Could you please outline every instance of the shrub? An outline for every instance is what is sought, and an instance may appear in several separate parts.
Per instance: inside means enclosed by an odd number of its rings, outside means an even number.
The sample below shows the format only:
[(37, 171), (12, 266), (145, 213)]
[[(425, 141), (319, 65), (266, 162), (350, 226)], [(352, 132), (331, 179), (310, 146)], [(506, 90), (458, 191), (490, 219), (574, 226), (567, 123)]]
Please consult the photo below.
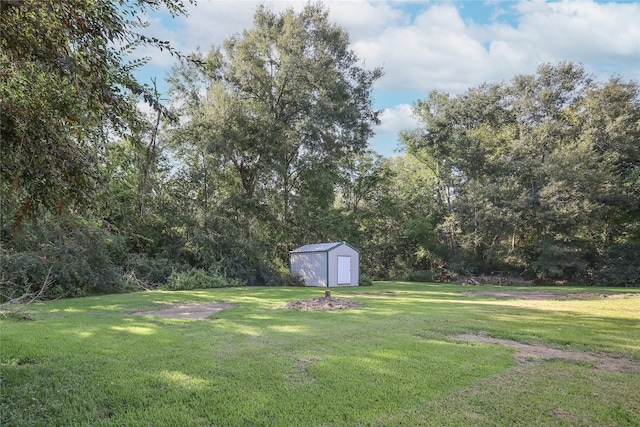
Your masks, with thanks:
[(169, 276), (168, 281), (164, 288), (168, 290), (189, 290), (198, 289), (219, 288), (244, 286), (246, 283), (234, 278), (229, 278), (220, 272), (219, 267), (212, 271), (208, 271), (200, 269), (193, 269), (183, 272), (179, 272), (175, 271)]
[(284, 286), (305, 287), (306, 285), (301, 277), (296, 275), (292, 275), (291, 273), (287, 272), (285, 273), (281, 273), (281, 278), (280, 283), (283, 287)]
[(362, 286), (372, 286), (373, 284), (373, 279), (364, 274), (361, 274), (359, 278), (359, 285)]
[[(277, 267), (268, 261), (267, 250), (257, 241), (246, 241), (240, 236), (234, 234), (238, 232), (229, 223), (222, 223), (217, 226), (226, 233), (216, 233), (209, 230), (202, 230), (196, 233), (186, 244), (185, 258), (191, 267), (208, 270), (210, 265), (217, 265), (224, 273), (225, 277), (235, 278), (250, 286), (276, 286), (281, 284), (281, 276), (277, 271)], [(215, 222), (209, 226), (213, 229), (217, 228)]]
[(605, 255), (605, 266), (598, 271), (596, 275), (596, 284), (604, 286), (616, 286), (623, 287), (640, 286), (640, 248), (640, 244), (636, 243), (625, 243), (610, 247)]
[(430, 282), (434, 281), (433, 275), (432, 271), (426, 270), (416, 270), (418, 271), (413, 271), (409, 272), (406, 278), (406, 280), (414, 282)]
[(403, 279), (404, 280), (415, 282), (450, 282), (455, 280), (459, 277), (457, 274), (449, 270), (443, 266), (437, 266), (430, 270), (415, 270), (407, 272)]
[(130, 277), (136, 281), (143, 283), (146, 287), (158, 287), (167, 284), (171, 275), (176, 271), (180, 272), (186, 270), (186, 266), (163, 257), (153, 258), (143, 254), (136, 254), (130, 256), (126, 263), (125, 270)]

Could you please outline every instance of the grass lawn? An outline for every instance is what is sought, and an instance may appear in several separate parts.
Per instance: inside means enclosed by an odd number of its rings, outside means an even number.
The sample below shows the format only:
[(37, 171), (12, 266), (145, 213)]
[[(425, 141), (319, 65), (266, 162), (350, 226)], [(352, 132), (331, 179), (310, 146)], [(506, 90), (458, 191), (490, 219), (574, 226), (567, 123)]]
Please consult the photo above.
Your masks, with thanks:
[[(324, 288), (239, 288), (176, 292), (157, 291), (53, 301), (29, 307), (33, 321), (0, 321), (0, 425), (183, 426), (409, 426), (416, 425), (575, 426), (640, 426), (640, 289), (566, 288), (507, 288), (416, 283), (379, 282), (370, 287), (332, 289), (332, 296), (364, 303), (358, 308), (336, 311), (296, 311), (279, 308), (290, 301), (324, 296)], [(578, 360), (561, 356), (516, 360), (517, 349), (507, 345), (452, 339), (458, 334), (474, 334), (597, 357)], [(236, 304), (203, 320), (174, 319), (131, 313), (179, 304), (209, 302)], [(533, 299), (492, 294), (506, 290), (569, 293), (636, 293), (637, 297)], [(625, 369), (608, 369), (598, 364), (598, 357), (628, 361)]]

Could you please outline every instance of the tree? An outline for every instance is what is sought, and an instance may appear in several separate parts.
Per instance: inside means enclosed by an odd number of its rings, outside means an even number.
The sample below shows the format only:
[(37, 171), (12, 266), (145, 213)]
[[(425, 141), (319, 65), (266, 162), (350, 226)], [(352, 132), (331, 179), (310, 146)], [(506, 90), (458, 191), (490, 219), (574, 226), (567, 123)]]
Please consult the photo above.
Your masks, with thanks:
[(278, 193), (277, 210), (281, 223), (286, 223), (291, 203), (291, 197), (300, 186), (303, 172), (314, 167), (336, 172), (339, 159), (352, 152), (362, 151), (372, 133), (372, 126), (378, 122), (378, 112), (372, 109), (371, 91), (373, 82), (382, 75), (380, 70), (367, 71), (360, 67), (356, 56), (349, 48), (348, 34), (328, 21), (328, 13), (318, 4), (308, 3), (299, 14), (290, 9), (278, 15), (263, 6), (258, 7), (254, 18), (255, 28), (226, 40), (222, 50), (214, 49), (205, 60), (208, 94), (190, 113), (191, 121), (185, 128), (199, 127), (208, 129), (205, 144), (208, 152), (219, 154), (225, 165), (230, 165), (236, 172), (243, 191), (248, 198), (253, 198), (259, 188), (269, 189), (269, 196)]
[(19, 225), (24, 218), (35, 216), (40, 209), (59, 212), (68, 205), (89, 202), (100, 179), (96, 166), (96, 146), (106, 138), (106, 125), (120, 132), (136, 121), (135, 99), (129, 95), (141, 96), (156, 109), (168, 115), (168, 111), (158, 103), (151, 90), (137, 82), (132, 72), (146, 60), (125, 61), (125, 56), (141, 45), (150, 45), (176, 53), (168, 43), (142, 35), (137, 31), (146, 24), (141, 20), (146, 12), (164, 6), (174, 16), (186, 12), (182, 0), (12, 0), (0, 2), (0, 135), (2, 139), (1, 159), (2, 214), (12, 218), (13, 225)]
[(346, 208), (356, 214), (361, 207), (362, 203), (373, 200), (380, 197), (380, 192), (383, 188), (385, 184), (390, 178), (391, 173), (383, 157), (377, 154), (373, 150), (369, 150), (361, 154), (356, 154), (347, 159), (345, 165), (341, 170), (342, 180), (337, 185), (342, 201)]
[(434, 192), (438, 201), (439, 228), (442, 232), (441, 246), (446, 246), (445, 259), (459, 271), (481, 273), (496, 271), (523, 273), (545, 280), (592, 280), (596, 271), (605, 263), (603, 256), (614, 242), (627, 244), (637, 238), (639, 196), (637, 182), (638, 171), (639, 103), (637, 83), (613, 78), (607, 83), (598, 83), (580, 66), (570, 63), (562, 63), (555, 65), (543, 64), (533, 76), (517, 76), (509, 83), (485, 84), (454, 97), (435, 93), (426, 100), (418, 102), (415, 110), (423, 122), (423, 127), (401, 135), (408, 154), (420, 160), (436, 177)]

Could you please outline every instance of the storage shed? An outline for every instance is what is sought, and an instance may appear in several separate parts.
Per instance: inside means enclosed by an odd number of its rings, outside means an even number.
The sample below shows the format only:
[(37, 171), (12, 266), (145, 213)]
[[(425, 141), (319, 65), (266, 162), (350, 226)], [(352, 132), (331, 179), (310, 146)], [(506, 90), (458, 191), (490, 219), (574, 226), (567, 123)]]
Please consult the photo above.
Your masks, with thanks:
[(302, 278), (307, 286), (333, 287), (338, 286), (357, 286), (359, 282), (359, 251), (345, 242), (331, 242), (305, 245), (290, 252), (291, 273)]

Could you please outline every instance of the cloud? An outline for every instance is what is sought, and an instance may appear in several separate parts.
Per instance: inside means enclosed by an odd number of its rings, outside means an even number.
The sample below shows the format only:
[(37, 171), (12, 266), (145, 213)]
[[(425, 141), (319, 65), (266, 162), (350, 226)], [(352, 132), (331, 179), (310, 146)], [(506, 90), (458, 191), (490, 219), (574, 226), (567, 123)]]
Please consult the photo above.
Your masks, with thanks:
[(587, 61), (618, 58), (622, 59), (627, 58), (637, 60), (636, 65), (640, 65), (640, 3), (596, 3), (592, 1), (561, 1), (563, 2), (535, 4), (534, 8), (529, 7), (531, 2), (523, 2), (514, 7), (522, 13), (517, 32), (511, 32), (511, 37), (497, 33), (506, 42), (519, 45), (529, 49), (529, 53), (545, 59), (553, 60), (572, 59)]
[[(367, 67), (383, 67), (386, 75), (375, 85), (381, 90), (413, 90), (422, 94), (432, 89), (457, 93), (484, 82), (509, 79), (515, 75), (533, 73), (541, 62), (575, 61), (583, 63), (600, 77), (608, 77), (612, 70), (632, 78), (640, 77), (640, 3), (599, 3), (589, 0), (565, 0), (554, 2), (540, 0), (487, 4), (483, 7), (494, 8), (493, 19), (482, 23), (472, 15), (464, 15), (466, 3), (448, 2), (423, 3), (418, 7), (409, 7), (416, 2), (388, 1), (325, 0), (331, 20), (350, 33), (352, 47)], [(168, 40), (180, 51), (190, 53), (199, 46), (205, 53), (213, 45), (219, 46), (227, 38), (253, 26), (253, 15), (260, 2), (252, 0), (238, 1), (212, 1), (200, 0), (196, 6), (188, 5), (189, 15), (170, 20), (153, 14), (149, 34)], [(166, 66), (176, 62), (170, 54), (142, 48), (137, 55), (151, 57), (151, 65)], [(291, 7), (300, 11), (305, 2), (267, 1), (262, 3), (278, 12)]]
[(385, 155), (391, 155), (397, 147), (398, 135), (400, 131), (414, 129), (420, 125), (413, 115), (411, 106), (407, 104), (399, 104), (392, 107), (383, 109), (381, 115), (381, 124), (374, 129), (376, 133), (374, 137), (370, 140), (370, 144), (373, 149), (379, 153)]
[(418, 120), (413, 115), (413, 111), (411, 106), (407, 104), (399, 104), (390, 108), (386, 108), (382, 111), (380, 119), (382, 123), (377, 127), (377, 131), (383, 133), (398, 134), (401, 130), (412, 129), (418, 126)]
[(416, 16), (411, 25), (399, 25), (388, 28), (376, 37), (360, 40), (354, 43), (354, 50), (372, 66), (382, 66), (386, 73), (379, 83), (379, 88), (387, 90), (416, 90), (423, 93), (431, 89), (438, 89), (448, 91), (460, 91), (469, 87), (469, 81), (475, 82), (483, 77), (482, 72), (488, 65), (488, 53), (480, 41), (473, 38), (466, 24), (453, 3), (438, 3)]
[(410, 18), (409, 14), (397, 8), (393, 7), (393, 4), (387, 2), (349, 1), (338, 1), (334, 0), (325, 3), (330, 10), (329, 19), (344, 29), (348, 30), (351, 41), (364, 39), (374, 37), (390, 26), (396, 26), (410, 23)]
[(195, 5), (189, 7), (189, 16), (182, 16), (178, 18), (178, 23), (181, 27), (181, 42), (184, 49), (190, 52), (195, 50), (199, 46), (203, 51), (207, 51), (213, 46), (220, 46), (224, 40), (247, 29), (253, 27), (253, 18), (258, 2), (252, 1), (200, 1)]
[(611, 70), (631, 78), (638, 78), (640, 74), (640, 3), (598, 3), (591, 1), (570, 1), (548, 2), (538, 0), (514, 3), (508, 12), (498, 8), (493, 21), (485, 24), (474, 22), (472, 18), (463, 19), (460, 6), (453, 3), (435, 3), (418, 14), (409, 24), (400, 16), (379, 33), (355, 39), (353, 45), (360, 58), (365, 58), (369, 66), (383, 66), (385, 75), (378, 84), (379, 88), (387, 90), (415, 90), (423, 93), (433, 89), (457, 93), (484, 82), (511, 79), (514, 75), (534, 73), (539, 64), (545, 62), (573, 61), (585, 64), (588, 71), (596, 73), (600, 78), (610, 77)]

